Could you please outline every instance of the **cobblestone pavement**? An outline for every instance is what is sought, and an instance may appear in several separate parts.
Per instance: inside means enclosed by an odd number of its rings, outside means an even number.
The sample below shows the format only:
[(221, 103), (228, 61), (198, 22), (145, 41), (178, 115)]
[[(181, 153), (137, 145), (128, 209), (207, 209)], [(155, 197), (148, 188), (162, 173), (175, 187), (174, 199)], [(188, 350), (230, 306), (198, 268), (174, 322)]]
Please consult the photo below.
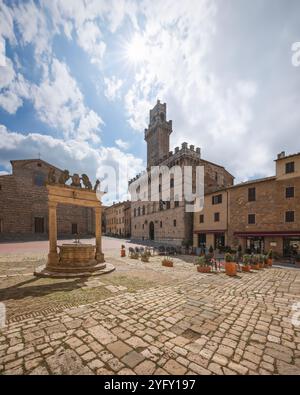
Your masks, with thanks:
[(7, 325), (0, 333), (0, 373), (5, 374), (291, 374), (300, 374), (300, 326), (293, 325), (291, 319), (294, 313), (293, 304), (300, 301), (300, 270), (271, 268), (252, 273), (241, 273), (237, 278), (231, 278), (222, 273), (214, 274), (201, 274), (189, 263), (176, 258), (174, 268), (163, 268), (158, 257), (147, 264), (125, 258), (120, 264), (116, 258), (111, 257), (117, 267), (116, 271), (129, 277), (141, 272), (146, 278), (165, 278), (150, 288), (144, 288), (129, 292), (126, 286), (106, 283), (105, 276), (86, 280), (81, 286), (85, 288), (110, 287), (110, 297), (91, 303), (55, 311), (46, 311), (42, 314), (32, 314), (17, 320), (8, 320)]

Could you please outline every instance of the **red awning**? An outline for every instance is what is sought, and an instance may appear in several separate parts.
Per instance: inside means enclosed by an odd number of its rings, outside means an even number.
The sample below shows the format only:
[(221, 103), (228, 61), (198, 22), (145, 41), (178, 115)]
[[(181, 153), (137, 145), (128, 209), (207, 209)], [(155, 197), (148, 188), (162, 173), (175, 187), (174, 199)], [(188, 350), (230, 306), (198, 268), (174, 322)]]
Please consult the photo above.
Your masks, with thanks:
[(300, 231), (259, 231), (255, 232), (234, 232), (234, 236), (240, 237), (244, 238), (242, 237), (294, 237), (292, 236), (300, 237)]

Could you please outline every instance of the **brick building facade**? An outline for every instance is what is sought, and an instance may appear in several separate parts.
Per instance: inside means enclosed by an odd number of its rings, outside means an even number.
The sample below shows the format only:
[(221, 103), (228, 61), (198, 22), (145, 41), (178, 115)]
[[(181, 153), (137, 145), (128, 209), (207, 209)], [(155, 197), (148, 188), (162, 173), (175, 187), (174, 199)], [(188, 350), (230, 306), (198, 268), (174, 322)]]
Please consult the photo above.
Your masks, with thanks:
[(111, 206), (107, 207), (104, 212), (106, 220), (106, 227), (105, 234), (113, 236), (130, 237), (131, 227), (131, 204), (129, 201), (115, 203)]
[[(11, 161), (12, 167), (12, 174), (0, 176), (0, 240), (19, 239), (27, 238), (32, 239), (42, 239), (47, 238), (48, 232), (48, 214), (47, 191), (45, 186), (45, 182), (50, 168), (54, 168), (57, 179), (63, 171), (40, 159), (33, 159), (31, 160), (15, 160)], [(57, 216), (57, 222), (58, 236), (65, 237), (77, 234), (81, 236), (92, 235), (94, 232), (94, 216), (91, 208), (67, 205), (58, 205)]]
[[(204, 166), (204, 187), (206, 191), (212, 191), (233, 184), (233, 176), (223, 167), (203, 159), (201, 155), (200, 149), (186, 143), (182, 144), (181, 148), (176, 147), (174, 152), (169, 150), (169, 138), (172, 131), (172, 121), (167, 121), (167, 109), (166, 104), (162, 104), (158, 100), (157, 103), (150, 113), (149, 127), (145, 131), (145, 139), (147, 143), (147, 170), (133, 179), (129, 183), (130, 188), (140, 188), (140, 180), (145, 178), (149, 179), (149, 184), (147, 188), (146, 196), (142, 196), (140, 200), (132, 201), (131, 210), (131, 234), (133, 239), (148, 240), (152, 240), (176, 245), (180, 245), (183, 240), (192, 242), (193, 226), (193, 214), (186, 211), (186, 202), (180, 199), (175, 194), (174, 175), (171, 174), (170, 183), (170, 196), (168, 201), (162, 200), (163, 193), (165, 187), (162, 183), (160, 177), (157, 191), (151, 191), (151, 166), (165, 166), (170, 169), (178, 165), (182, 171), (185, 166), (191, 166), (193, 170), (192, 182), (193, 190), (195, 190), (196, 166)], [(155, 199), (150, 200), (151, 195), (157, 195)], [(183, 178), (181, 193), (183, 194)]]
[(276, 175), (235, 185), (218, 191), (212, 194), (206, 194), (203, 211), (194, 215), (194, 246), (198, 247), (202, 245), (217, 247), (228, 245), (236, 248), (240, 244), (244, 250), (257, 251), (265, 251), (272, 249), (281, 256), (289, 256), (292, 249), (300, 251), (300, 154), (286, 156), (284, 152), (279, 154), (276, 163)]

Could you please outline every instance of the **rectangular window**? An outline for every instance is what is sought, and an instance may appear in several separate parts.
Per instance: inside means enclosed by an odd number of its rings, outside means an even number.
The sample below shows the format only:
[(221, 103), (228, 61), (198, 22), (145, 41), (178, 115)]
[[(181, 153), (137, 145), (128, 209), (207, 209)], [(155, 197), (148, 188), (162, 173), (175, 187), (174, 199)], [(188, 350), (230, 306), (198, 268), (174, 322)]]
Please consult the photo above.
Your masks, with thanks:
[(167, 201), (166, 204), (166, 209), (170, 209), (170, 201)]
[(215, 222), (219, 222), (220, 220), (220, 213), (214, 213), (214, 220)]
[(35, 217), (34, 220), (34, 227), (35, 233), (44, 233), (44, 218), (42, 217)]
[(78, 228), (77, 223), (72, 223), (72, 234), (78, 234)]
[(213, 196), (212, 197), (212, 203), (213, 205), (217, 204), (221, 204), (222, 202), (222, 194), (217, 195)]
[(255, 214), (249, 214), (248, 217), (248, 224), (255, 224), (256, 222), (256, 218)]
[(4, 232), (3, 231), (3, 219), (0, 219), (0, 233)]
[(45, 184), (45, 174), (41, 172), (37, 172), (36, 174), (35, 172), (34, 179), (34, 185), (40, 187), (44, 186)]
[(160, 221), (160, 228), (162, 228), (162, 221)]
[(177, 224), (175, 219), (173, 222), (174, 227), (176, 227), (176, 223)]
[(199, 221), (200, 223), (204, 223), (204, 215), (202, 214), (200, 214)]
[(286, 190), (286, 198), (294, 198), (294, 187), (287, 187)]
[(285, 214), (285, 221), (289, 223), (292, 222), (294, 222), (295, 218), (295, 212), (293, 211), (287, 211)]
[(293, 173), (295, 170), (295, 166), (294, 162), (288, 162), (288, 164), (287, 162), (285, 166), (286, 172), (286, 174), (291, 173)]
[(170, 188), (173, 188), (174, 186), (174, 179), (172, 179), (174, 178), (170, 179)]
[(254, 201), (256, 201), (256, 189), (254, 186), (253, 188), (249, 188), (248, 191), (248, 200), (249, 202)]

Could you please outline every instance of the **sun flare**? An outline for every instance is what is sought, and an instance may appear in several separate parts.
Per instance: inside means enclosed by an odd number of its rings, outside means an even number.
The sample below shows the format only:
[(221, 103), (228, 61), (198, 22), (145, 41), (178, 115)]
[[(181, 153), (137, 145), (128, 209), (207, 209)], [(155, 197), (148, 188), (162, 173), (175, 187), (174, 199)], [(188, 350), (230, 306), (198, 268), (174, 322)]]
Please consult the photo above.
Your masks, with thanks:
[(141, 36), (136, 34), (132, 39), (126, 46), (126, 56), (130, 63), (135, 64), (137, 64), (141, 63), (146, 60), (147, 54), (147, 49), (145, 41), (143, 37)]

